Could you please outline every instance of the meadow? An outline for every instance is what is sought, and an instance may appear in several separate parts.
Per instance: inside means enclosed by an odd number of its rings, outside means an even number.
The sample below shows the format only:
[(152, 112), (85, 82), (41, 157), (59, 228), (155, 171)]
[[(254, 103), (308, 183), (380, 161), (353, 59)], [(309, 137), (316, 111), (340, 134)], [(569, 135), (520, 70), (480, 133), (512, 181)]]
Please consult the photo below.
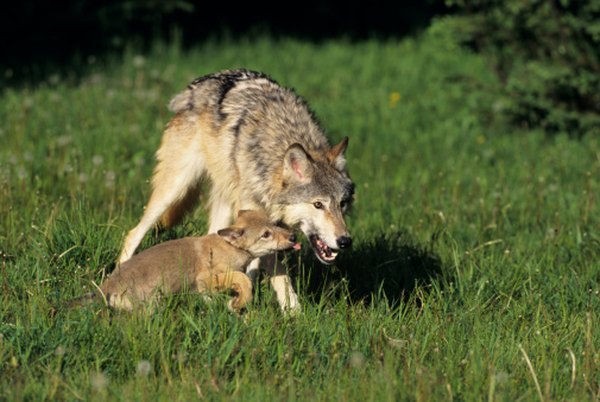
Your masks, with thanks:
[[(435, 401), (599, 400), (600, 392), (600, 138), (590, 135), (579, 138), (508, 127), (500, 115), (506, 101), (499, 91), (502, 85), (486, 60), (429, 31), (413, 38), (350, 42), (339, 38), (316, 42), (267, 38), (209, 40), (185, 50), (179, 43), (157, 43), (145, 53), (132, 48), (117, 56), (88, 56), (85, 72), (52, 74), (43, 80), (4, 87), (0, 98), (0, 400), (190, 400), (196, 399), (285, 400)], [(125, 232), (138, 222), (149, 193), (149, 182), (161, 133), (170, 116), (165, 104), (195, 77), (226, 68), (242, 67), (265, 71), (283, 85), (293, 87), (312, 105), (333, 143), (349, 135), (348, 166), (357, 187), (355, 205), (347, 221), (355, 243), (332, 268), (318, 264), (307, 249), (288, 257), (303, 311), (296, 317), (283, 317), (267, 281), (261, 283), (247, 314), (241, 319), (227, 312), (224, 294), (210, 304), (189, 293), (167, 299), (156, 308), (131, 314), (110, 312), (101, 305), (69, 309), (63, 303), (86, 292), (112, 271)], [(206, 211), (201, 208), (176, 229), (146, 236), (142, 248), (169, 239), (206, 232)]]

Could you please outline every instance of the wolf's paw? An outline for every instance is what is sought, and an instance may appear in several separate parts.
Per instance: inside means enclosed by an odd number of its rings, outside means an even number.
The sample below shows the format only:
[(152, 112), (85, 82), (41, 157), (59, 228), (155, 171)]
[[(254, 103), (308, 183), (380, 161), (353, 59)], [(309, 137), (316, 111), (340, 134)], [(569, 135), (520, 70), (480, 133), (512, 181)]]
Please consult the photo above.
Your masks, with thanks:
[(288, 306), (281, 306), (282, 312), (285, 317), (294, 318), (300, 316), (302, 313), (301, 305), (296, 300), (294, 304), (290, 303), (290, 305)]

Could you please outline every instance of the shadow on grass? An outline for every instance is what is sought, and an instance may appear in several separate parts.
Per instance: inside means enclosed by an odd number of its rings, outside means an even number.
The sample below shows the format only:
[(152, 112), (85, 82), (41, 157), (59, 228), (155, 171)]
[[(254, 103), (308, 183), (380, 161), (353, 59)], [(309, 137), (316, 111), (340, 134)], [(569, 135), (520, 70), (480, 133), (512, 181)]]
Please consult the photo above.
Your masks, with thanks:
[[(309, 267), (303, 278), (306, 282), (305, 291), (309, 297), (316, 301), (324, 294), (339, 297), (343, 295), (344, 287), (339, 285), (340, 281), (346, 280), (349, 294), (349, 301), (353, 303), (362, 302), (369, 304), (375, 300), (385, 299), (391, 307), (396, 307), (400, 302), (408, 300), (417, 286), (425, 286), (442, 273), (442, 265), (439, 256), (426, 248), (413, 244), (405, 233), (397, 232), (390, 234), (382, 234), (370, 240), (355, 246), (350, 251), (340, 254), (336, 267), (330, 268), (316, 262)], [(312, 251), (306, 250), (303, 258), (310, 258)]]
[[(338, 301), (347, 295), (350, 303), (367, 303), (385, 300), (390, 307), (396, 307), (401, 302), (412, 299), (419, 303), (419, 298), (414, 291), (417, 286), (425, 287), (442, 274), (442, 264), (440, 258), (428, 248), (414, 243), (406, 233), (400, 232), (381, 234), (362, 242), (358, 242), (349, 250), (340, 253), (335, 266), (325, 266), (316, 260), (310, 247), (303, 247), (301, 254), (294, 257), (289, 261), (292, 268), (297, 257), (305, 269), (293, 276), (296, 281), (295, 288), (315, 303), (319, 303), (323, 297)], [(59, 219), (50, 237), (41, 242), (40, 257), (49, 261), (49, 276), (61, 279), (55, 281), (57, 299), (64, 300), (62, 279), (77, 277), (81, 279), (92, 280), (111, 273), (115, 266), (114, 231), (110, 228), (99, 229), (98, 225), (85, 221), (82, 214), (70, 219)], [(145, 239), (139, 251), (168, 240), (201, 234), (203, 226), (191, 219), (176, 228), (160, 232), (153, 231)]]

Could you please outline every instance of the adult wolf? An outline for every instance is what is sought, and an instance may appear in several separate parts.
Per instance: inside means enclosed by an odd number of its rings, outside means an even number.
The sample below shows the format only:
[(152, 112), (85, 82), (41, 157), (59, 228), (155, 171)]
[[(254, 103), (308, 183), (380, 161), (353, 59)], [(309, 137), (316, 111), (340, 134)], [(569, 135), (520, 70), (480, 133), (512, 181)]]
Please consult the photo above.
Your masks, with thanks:
[[(152, 193), (140, 223), (128, 233), (119, 260), (120, 264), (130, 258), (146, 233), (159, 219), (162, 227), (169, 227), (177, 223), (199, 200), (200, 181), (205, 177), (211, 181), (209, 221), (209, 234), (230, 225), (233, 216), (241, 209), (263, 209), (273, 221), (299, 228), (307, 236), (318, 259), (327, 265), (334, 262), (339, 249), (351, 246), (351, 240), (343, 216), (353, 200), (354, 186), (347, 172), (344, 154), (348, 143), (347, 137), (332, 148), (306, 103), (291, 90), (282, 87), (264, 73), (245, 70), (228, 70), (198, 78), (191, 83), (186, 90), (173, 98), (168, 107), (176, 114), (168, 124), (156, 155), (158, 162), (152, 178)], [(271, 281), (283, 310), (299, 308), (297, 297), (283, 268), (275, 265)], [(252, 277), (257, 274), (258, 260), (250, 265), (247, 273)], [(269, 270), (273, 264), (265, 264)]]

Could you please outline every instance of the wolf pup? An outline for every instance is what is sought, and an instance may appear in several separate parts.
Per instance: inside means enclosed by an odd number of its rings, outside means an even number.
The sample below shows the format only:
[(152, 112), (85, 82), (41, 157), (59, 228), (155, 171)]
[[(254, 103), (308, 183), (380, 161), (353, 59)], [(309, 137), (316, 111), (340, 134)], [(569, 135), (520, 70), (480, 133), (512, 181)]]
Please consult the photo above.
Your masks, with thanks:
[(232, 289), (236, 296), (229, 302), (229, 309), (239, 311), (252, 299), (252, 282), (244, 272), (245, 268), (253, 259), (282, 250), (299, 247), (292, 232), (271, 224), (267, 216), (261, 211), (246, 211), (242, 210), (234, 224), (230, 227), (218, 230), (217, 234), (213, 234), (202, 237), (189, 237), (162, 243), (143, 251), (126, 262), (103, 283), (100, 288), (108, 306), (119, 309), (132, 310), (135, 304), (154, 300), (161, 295), (175, 294), (185, 290), (192, 290), (200, 292)]
[[(211, 181), (209, 221), (209, 233), (213, 233), (229, 224), (236, 211), (241, 209), (264, 210), (272, 221), (299, 228), (307, 236), (318, 259), (325, 264), (333, 264), (339, 249), (350, 247), (351, 241), (343, 216), (353, 200), (354, 186), (347, 172), (344, 154), (348, 143), (347, 137), (335, 146), (330, 146), (314, 115), (305, 102), (290, 89), (283, 88), (264, 73), (245, 70), (229, 70), (198, 78), (170, 102), (170, 109), (176, 114), (167, 126), (156, 155), (158, 162), (152, 178), (152, 193), (140, 222), (126, 237), (118, 262), (123, 263), (130, 258), (148, 230), (159, 221), (162, 226), (167, 228), (177, 223), (199, 200), (200, 181), (205, 177)], [(296, 295), (282, 266), (275, 266), (271, 281), (283, 310), (299, 308)], [(248, 266), (247, 274), (253, 278), (258, 271), (258, 259)]]

